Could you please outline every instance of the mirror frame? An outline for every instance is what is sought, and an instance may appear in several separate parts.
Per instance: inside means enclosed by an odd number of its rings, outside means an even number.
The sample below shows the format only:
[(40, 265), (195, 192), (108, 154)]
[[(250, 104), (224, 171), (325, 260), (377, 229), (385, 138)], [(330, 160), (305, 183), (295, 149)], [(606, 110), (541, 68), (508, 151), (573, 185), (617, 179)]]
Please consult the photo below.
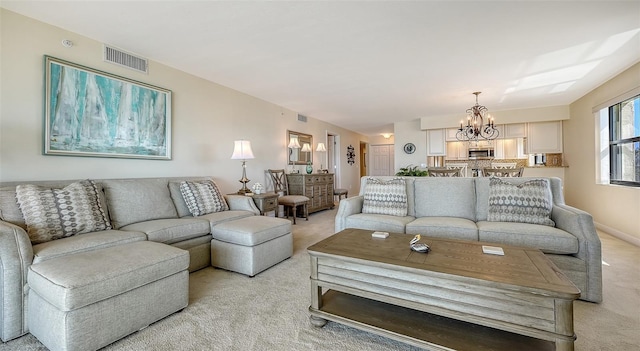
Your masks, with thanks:
[[(309, 162), (313, 162), (313, 136), (308, 134), (287, 130), (287, 136), (286, 143), (288, 150), (288, 164), (293, 165), (305, 165)], [(291, 137), (297, 138), (301, 147), (307, 142), (312, 151), (306, 152), (302, 152), (301, 149), (293, 148), (288, 147)]]

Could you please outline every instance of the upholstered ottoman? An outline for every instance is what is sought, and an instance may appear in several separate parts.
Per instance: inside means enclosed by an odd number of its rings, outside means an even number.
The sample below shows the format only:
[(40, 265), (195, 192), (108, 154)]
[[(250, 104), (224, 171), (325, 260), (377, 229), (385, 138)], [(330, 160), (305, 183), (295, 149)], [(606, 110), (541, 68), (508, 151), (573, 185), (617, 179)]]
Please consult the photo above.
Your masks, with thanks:
[(212, 266), (240, 273), (250, 276), (254, 276), (264, 270), (292, 256), (293, 252), (293, 241), (291, 231), (291, 222), (285, 219), (259, 216), (252, 216), (219, 224), (213, 227), (211, 246), (211, 256)]
[(187, 306), (188, 302), (188, 274), (189, 252), (165, 244), (145, 241), (71, 255), (42, 262), (30, 266), (28, 274), (29, 293), (28, 300), (28, 323), (30, 332), (50, 350), (96, 350), (124, 337)]

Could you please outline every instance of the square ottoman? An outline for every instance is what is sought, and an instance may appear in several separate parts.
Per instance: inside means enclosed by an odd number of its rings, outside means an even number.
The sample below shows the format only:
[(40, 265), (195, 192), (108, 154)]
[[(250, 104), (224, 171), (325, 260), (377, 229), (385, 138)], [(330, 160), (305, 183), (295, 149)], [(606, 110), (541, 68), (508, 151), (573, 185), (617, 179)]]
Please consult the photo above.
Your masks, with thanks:
[(285, 219), (259, 216), (253, 216), (218, 224), (212, 228), (211, 255), (212, 266), (244, 274), (252, 277), (266, 269), (292, 256), (293, 252), (293, 240), (291, 230), (291, 222)]
[(142, 241), (119, 246), (75, 254), (38, 263), (30, 266), (27, 279), (30, 289), (28, 300), (28, 323), (30, 332), (50, 350), (97, 350), (186, 307), (188, 303), (188, 277), (189, 255), (187, 251), (156, 242)]

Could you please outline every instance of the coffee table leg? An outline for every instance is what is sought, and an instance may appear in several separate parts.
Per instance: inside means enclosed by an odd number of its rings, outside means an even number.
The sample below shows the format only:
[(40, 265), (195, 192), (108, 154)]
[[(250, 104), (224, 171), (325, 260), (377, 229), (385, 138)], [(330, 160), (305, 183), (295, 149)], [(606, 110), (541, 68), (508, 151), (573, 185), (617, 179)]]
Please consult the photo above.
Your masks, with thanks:
[(556, 351), (574, 351), (574, 343), (572, 340), (560, 339), (556, 339), (555, 343), (556, 349)]
[(327, 320), (322, 318), (311, 315), (310, 317), (310, 321), (313, 326), (320, 328), (327, 324)]
[[(318, 284), (316, 279), (317, 277), (317, 258), (312, 257), (311, 288), (311, 310), (319, 311), (322, 307), (322, 288)], [(323, 327), (327, 322), (327, 320), (316, 316), (311, 315), (310, 320), (311, 324), (317, 327)]]

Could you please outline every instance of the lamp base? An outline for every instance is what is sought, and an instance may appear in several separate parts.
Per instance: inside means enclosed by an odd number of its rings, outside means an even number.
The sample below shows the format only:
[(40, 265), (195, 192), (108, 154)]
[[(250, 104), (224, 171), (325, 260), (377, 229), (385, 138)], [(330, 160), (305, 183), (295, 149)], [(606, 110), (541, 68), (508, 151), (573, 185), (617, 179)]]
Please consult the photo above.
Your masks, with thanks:
[(244, 195), (252, 193), (253, 192), (249, 189), (243, 189), (245, 188), (241, 189), (236, 193), (239, 195)]

